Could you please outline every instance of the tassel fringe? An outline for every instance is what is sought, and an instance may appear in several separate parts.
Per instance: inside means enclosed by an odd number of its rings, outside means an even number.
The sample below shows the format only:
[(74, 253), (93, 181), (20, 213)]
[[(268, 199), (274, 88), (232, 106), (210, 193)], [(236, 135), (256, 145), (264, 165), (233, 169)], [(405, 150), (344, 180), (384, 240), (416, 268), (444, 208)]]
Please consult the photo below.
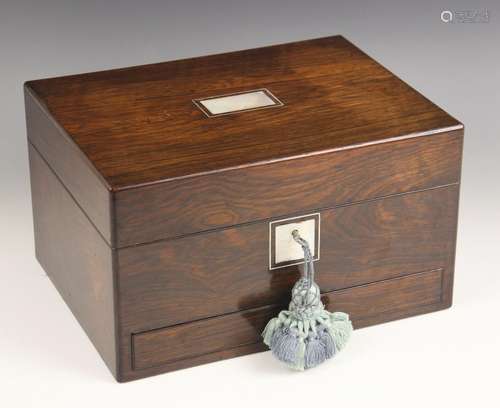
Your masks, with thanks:
[(273, 355), (293, 369), (302, 370), (314, 367), (331, 358), (338, 352), (344, 348), (353, 330), (352, 324), (347, 314), (340, 312), (331, 313), (323, 309), (310, 319), (300, 319), (289, 311), (282, 311), (277, 317), (270, 320), (266, 326), (262, 334), (264, 342), (272, 351)]

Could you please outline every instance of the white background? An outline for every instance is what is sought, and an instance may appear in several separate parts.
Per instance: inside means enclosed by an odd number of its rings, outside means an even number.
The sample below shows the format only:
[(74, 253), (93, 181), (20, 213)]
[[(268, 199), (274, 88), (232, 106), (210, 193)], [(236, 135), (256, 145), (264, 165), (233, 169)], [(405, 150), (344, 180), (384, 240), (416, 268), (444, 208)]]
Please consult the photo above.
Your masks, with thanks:
[[(176, 407), (359, 406), (410, 407), (436, 406), (499, 407), (500, 313), (500, 177), (500, 4), (492, 2), (382, 2), (288, 1), (80, 1), (0, 1), (0, 263), (1, 273), (0, 312), (0, 407), (26, 407), (157, 406)], [(341, 33), (466, 125), (466, 136), (455, 286), (454, 306), (448, 310), (356, 331), (348, 347), (336, 359), (305, 373), (291, 372), (277, 364), (267, 352), (162, 375), (126, 384), (117, 384), (34, 258), (31, 209), (22, 92), (22, 84), (25, 80), (196, 56)], [(489, 24), (445, 24), (440, 21), (441, 10), (486, 9), (490, 10)]]

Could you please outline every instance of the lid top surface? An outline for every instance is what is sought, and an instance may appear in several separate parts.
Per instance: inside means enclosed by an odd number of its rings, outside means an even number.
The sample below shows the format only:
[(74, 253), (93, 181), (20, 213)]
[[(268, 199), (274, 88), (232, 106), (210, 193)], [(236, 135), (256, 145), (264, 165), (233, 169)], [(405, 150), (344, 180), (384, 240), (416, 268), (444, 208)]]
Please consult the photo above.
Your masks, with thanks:
[[(393, 138), (433, 133), (442, 129), (461, 126), (459, 122), (410, 87), (341, 36), (325, 38), (215, 55), (121, 69), (32, 81), (26, 85), (103, 176), (111, 188), (118, 189), (223, 170), (359, 145), (379, 142)], [(226, 101), (212, 101), (203, 105), (200, 100), (220, 95), (237, 94), (255, 90), (265, 90), (252, 99), (230, 98), (231, 102), (246, 110), (223, 115)], [(268, 105), (261, 109), (252, 109), (254, 101)], [(211, 107), (216, 114), (211, 117), (207, 107)]]

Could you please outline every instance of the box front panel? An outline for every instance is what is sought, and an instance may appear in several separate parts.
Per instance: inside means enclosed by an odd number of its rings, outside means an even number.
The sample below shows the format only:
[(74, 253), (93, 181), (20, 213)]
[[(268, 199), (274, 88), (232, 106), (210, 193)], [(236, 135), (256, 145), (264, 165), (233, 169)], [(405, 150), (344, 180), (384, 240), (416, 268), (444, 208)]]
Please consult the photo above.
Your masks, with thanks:
[[(280, 308), (286, 307), (291, 288), (300, 275), (301, 265), (292, 265), (277, 269), (269, 268), (269, 225), (274, 218), (247, 225), (187, 236), (183, 238), (126, 248), (118, 250), (122, 361), (126, 376), (133, 378), (147, 375), (150, 366), (157, 370), (187, 365), (205, 355), (214, 356), (223, 351), (208, 344), (200, 348), (200, 355), (184, 354), (191, 348), (189, 336), (183, 337), (184, 345), (181, 350), (170, 345), (176, 338), (178, 331), (193, 321), (207, 321), (197, 328), (201, 334), (209, 331), (210, 321), (223, 327), (218, 332), (234, 330), (241, 335), (224, 350), (257, 344), (264, 321)], [(435, 310), (450, 304), (458, 196), (458, 184), (318, 211), (321, 217), (321, 258), (316, 262), (317, 280), (331, 309), (336, 307), (337, 294), (342, 306), (353, 315), (355, 325), (362, 326), (413, 314), (418, 310)], [(399, 282), (419, 282), (424, 276), (432, 276), (428, 289), (424, 283), (423, 304), (413, 289), (401, 287)], [(384, 304), (391, 296), (402, 300), (403, 305), (400, 309), (394, 301)], [(377, 281), (377, 292), (360, 288)], [(135, 345), (136, 367), (132, 367), (132, 338)], [(252, 310), (269, 307), (273, 312), (263, 312), (266, 319), (261, 319), (261, 312)], [(241, 311), (245, 311), (248, 319), (240, 318)], [(157, 355), (151, 351), (156, 349), (156, 341), (160, 348)], [(237, 317), (231, 318), (216, 318), (220, 315)], [(211, 339), (214, 344), (221, 343), (216, 339)], [(424, 300), (431, 296), (432, 302)]]

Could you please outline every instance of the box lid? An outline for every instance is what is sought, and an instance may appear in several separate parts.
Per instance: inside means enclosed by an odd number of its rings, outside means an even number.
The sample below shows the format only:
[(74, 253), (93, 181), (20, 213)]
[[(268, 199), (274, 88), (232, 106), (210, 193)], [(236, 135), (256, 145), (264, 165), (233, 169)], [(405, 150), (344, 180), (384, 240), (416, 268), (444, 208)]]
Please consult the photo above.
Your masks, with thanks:
[(342, 37), (336, 36), (300, 42), (150, 65), (27, 82), (25, 86), (28, 138), (110, 246), (123, 247), (263, 220), (458, 182), (460, 164), (462, 125)]
[[(94, 166), (110, 191), (274, 161), (353, 146), (376, 143), (402, 137), (412, 137), (461, 126), (459, 122), (422, 96), (341, 36), (336, 36), (301, 42), (129, 68), (27, 82), (27, 87)], [(263, 99), (264, 109), (248, 109), (229, 114), (220, 114), (220, 106), (215, 106), (213, 116), (203, 103), (203, 99), (221, 95), (231, 95), (258, 90), (249, 97)], [(252, 99), (232, 101), (242, 107), (252, 107)]]

